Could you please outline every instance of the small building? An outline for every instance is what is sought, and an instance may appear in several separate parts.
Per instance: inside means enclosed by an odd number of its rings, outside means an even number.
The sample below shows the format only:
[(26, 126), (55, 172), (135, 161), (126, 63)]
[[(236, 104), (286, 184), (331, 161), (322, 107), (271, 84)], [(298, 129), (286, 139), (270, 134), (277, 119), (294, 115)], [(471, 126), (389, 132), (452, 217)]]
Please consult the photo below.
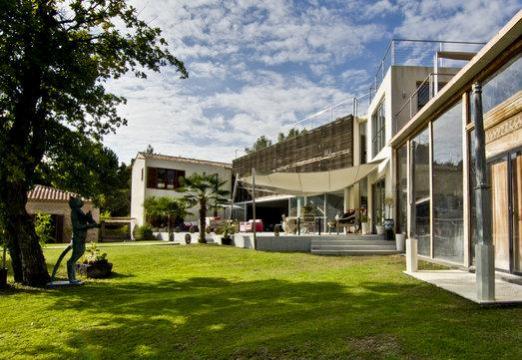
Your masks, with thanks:
[[(51, 214), (51, 222), (54, 242), (59, 243), (67, 243), (71, 241), (72, 235), (71, 210), (68, 203), (70, 196), (78, 197), (78, 195), (73, 193), (47, 186), (41, 185), (36, 185), (33, 189), (28, 192), (28, 198), (26, 210), (30, 215), (35, 216), (39, 213)], [(93, 200), (83, 198), (84, 203), (83, 210), (85, 212), (91, 211), (95, 221), (99, 222), (100, 209), (94, 206)], [(88, 230), (87, 241), (98, 241), (98, 228)]]
[[(231, 191), (231, 164), (227, 163), (203, 160), (158, 154), (150, 154), (140, 152), (134, 160), (132, 170), (131, 203), (131, 218), (135, 219), (135, 225), (141, 226), (146, 223), (146, 216), (144, 208), (144, 203), (147, 198), (152, 197), (161, 197), (165, 196), (175, 198), (182, 198), (185, 194), (175, 191), (180, 188), (182, 182), (181, 179), (190, 176), (195, 173), (216, 175), (220, 181), (225, 181), (224, 190)], [(184, 219), (185, 222), (197, 223), (198, 218), (197, 211), (197, 207), (190, 210), (192, 215)], [(222, 209), (218, 215), (224, 215)]]

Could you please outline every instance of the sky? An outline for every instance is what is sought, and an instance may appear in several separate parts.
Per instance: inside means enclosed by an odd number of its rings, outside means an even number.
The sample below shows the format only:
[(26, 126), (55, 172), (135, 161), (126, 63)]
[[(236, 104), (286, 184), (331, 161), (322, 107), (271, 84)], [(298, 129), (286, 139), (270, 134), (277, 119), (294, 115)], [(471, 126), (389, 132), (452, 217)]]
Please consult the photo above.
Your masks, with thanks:
[[(142, 19), (154, 26), (160, 27), (172, 53), (184, 62), (189, 72), (189, 78), (181, 80), (173, 67), (163, 67), (160, 73), (149, 73), (148, 79), (139, 79), (129, 75), (108, 83), (108, 90), (127, 99), (127, 103), (118, 110), (128, 121), (128, 125), (105, 137), (104, 143), (116, 152), (121, 161), (128, 162), (150, 144), (157, 153), (218, 161), (229, 161), (244, 154), (244, 148), (252, 145), (261, 134), (275, 141), (278, 132), (287, 131), (294, 126), (316, 126), (331, 119), (351, 113), (351, 99), (366, 95), (391, 38), (472, 41), (487, 42), (522, 6), (522, 0), (425, 0), (381, 0), (377, 1), (345, 0), (132, 0)], [(335, 104), (343, 104), (332, 111), (322, 111)]]

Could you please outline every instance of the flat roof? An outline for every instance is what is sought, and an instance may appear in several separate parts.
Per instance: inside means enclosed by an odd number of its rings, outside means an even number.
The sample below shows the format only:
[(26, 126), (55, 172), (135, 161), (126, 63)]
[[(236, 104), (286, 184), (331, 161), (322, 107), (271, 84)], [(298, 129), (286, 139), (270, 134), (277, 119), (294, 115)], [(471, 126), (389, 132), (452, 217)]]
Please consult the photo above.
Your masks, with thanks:
[(195, 164), (213, 166), (227, 168), (231, 168), (233, 164), (222, 162), (212, 161), (199, 159), (191, 158), (176, 156), (160, 154), (151, 154), (143, 152), (139, 152), (136, 158), (142, 158), (148, 160), (162, 160), (180, 162)]

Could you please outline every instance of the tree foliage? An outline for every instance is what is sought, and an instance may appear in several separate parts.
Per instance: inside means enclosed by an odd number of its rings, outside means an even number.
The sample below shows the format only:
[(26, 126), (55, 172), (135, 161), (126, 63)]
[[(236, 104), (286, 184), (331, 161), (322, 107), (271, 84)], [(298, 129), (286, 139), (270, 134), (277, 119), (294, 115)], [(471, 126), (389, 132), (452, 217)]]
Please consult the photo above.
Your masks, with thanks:
[(205, 242), (205, 227), (207, 210), (228, 202), (229, 191), (222, 189), (227, 182), (219, 180), (219, 176), (195, 173), (190, 176), (183, 179), (183, 186), (177, 191), (185, 193), (185, 198), (191, 206), (199, 205), (199, 242), (204, 243)]
[(245, 152), (248, 154), (252, 153), (259, 150), (266, 148), (272, 145), (272, 141), (267, 138), (266, 136), (262, 135), (255, 142), (251, 148), (245, 148)]
[(171, 230), (171, 225), (175, 223), (179, 219), (183, 219), (191, 214), (188, 210), (189, 205), (184, 198), (175, 198), (164, 196), (162, 197), (150, 197), (146, 199), (143, 205), (147, 217), (159, 217), (167, 219), (168, 231), (170, 234)]
[(278, 142), (281, 142), (286, 140), (297, 136), (303, 134), (304, 134), (308, 131), (306, 129), (300, 130), (296, 128), (291, 128), (286, 135), (282, 132), (281, 131), (278, 135)]
[[(107, 134), (126, 124), (126, 120), (118, 115), (117, 106), (126, 103), (124, 98), (106, 91), (105, 85), (110, 78), (119, 78), (128, 71), (144, 79), (147, 70), (158, 71), (163, 65), (172, 65), (184, 79), (188, 74), (182, 62), (170, 53), (159, 28), (150, 26), (138, 17), (138, 11), (124, 0), (0, 0), (0, 153), (0, 189), (0, 221), (7, 231), (7, 242), (12, 261), (15, 280), (31, 285), (43, 286), (49, 279), (44, 259), (32, 221), (25, 211), (27, 192), (38, 178), (36, 171), (44, 159), (71, 164), (63, 159), (81, 154), (83, 150), (79, 145), (73, 152), (74, 142), (99, 141)], [(75, 166), (70, 175), (77, 177), (84, 175), (72, 173), (83, 170)], [(54, 169), (61, 169), (56, 163)]]

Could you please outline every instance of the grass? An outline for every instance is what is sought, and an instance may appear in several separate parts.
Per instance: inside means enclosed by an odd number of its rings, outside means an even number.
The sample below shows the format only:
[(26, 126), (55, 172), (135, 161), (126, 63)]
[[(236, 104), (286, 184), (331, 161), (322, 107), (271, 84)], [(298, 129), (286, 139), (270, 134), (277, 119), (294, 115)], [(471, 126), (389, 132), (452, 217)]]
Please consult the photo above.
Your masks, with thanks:
[[(268, 253), (214, 246), (177, 246), (152, 245), (105, 247), (117, 275), (109, 280), (87, 281), (83, 287), (53, 290), (41, 290), (18, 288), (0, 293), (0, 358), (85, 359), (163, 358), (172, 359), (489, 359), (522, 359), (522, 308), (483, 309), (463, 299), (402, 274), (404, 266), (402, 257), (323, 257), (292, 253)], [(60, 249), (46, 249), (48, 264), (54, 263)]]

